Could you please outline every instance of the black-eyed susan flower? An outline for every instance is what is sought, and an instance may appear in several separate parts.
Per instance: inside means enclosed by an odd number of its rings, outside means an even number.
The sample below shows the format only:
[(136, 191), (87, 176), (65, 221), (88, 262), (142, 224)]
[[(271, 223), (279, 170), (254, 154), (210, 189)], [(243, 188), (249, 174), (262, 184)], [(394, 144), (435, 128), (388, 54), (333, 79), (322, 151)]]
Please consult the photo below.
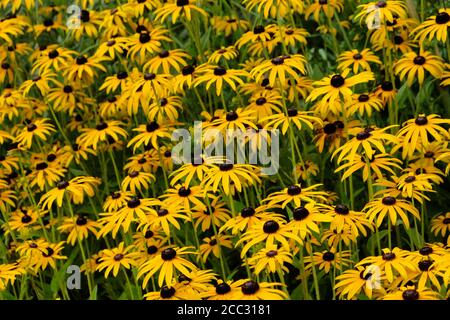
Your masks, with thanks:
[(300, 238), (305, 239), (307, 235), (313, 232), (320, 234), (319, 225), (322, 222), (330, 222), (333, 220), (331, 216), (326, 214), (321, 213), (318, 208), (316, 203), (311, 202), (304, 205), (305, 206), (296, 207), (293, 211), (292, 219), (287, 225), (292, 228), (292, 232), (300, 237)]
[(15, 140), (22, 146), (30, 150), (34, 139), (35, 142), (38, 138), (46, 142), (48, 136), (55, 131), (53, 124), (48, 123), (49, 119), (45, 118), (41, 119), (37, 119), (27, 124), (22, 131), (16, 136)]
[(419, 220), (420, 220), (420, 215), (417, 209), (413, 206), (408, 201), (401, 199), (397, 199), (391, 196), (386, 196), (386, 197), (375, 199), (367, 204), (364, 209), (366, 213), (367, 218), (371, 221), (376, 221), (377, 226), (380, 226), (387, 214), (393, 226), (397, 221), (397, 217), (400, 217), (404, 224), (407, 229), (409, 228), (409, 219), (407, 214), (409, 213)]
[(120, 137), (126, 138), (128, 134), (120, 125), (124, 125), (119, 121), (115, 120), (111, 120), (98, 123), (94, 128), (81, 128), (81, 135), (77, 138), (76, 143), (85, 147), (91, 147), (96, 151), (100, 142), (108, 142), (108, 137), (111, 137), (115, 140), (120, 140)]
[(237, 86), (236, 84), (240, 85), (244, 84), (244, 80), (241, 79), (241, 77), (248, 77), (248, 73), (244, 70), (234, 69), (228, 69), (222, 66), (206, 65), (201, 68), (201, 74), (195, 79), (193, 83), (194, 87), (204, 83), (206, 84), (206, 90), (209, 90), (212, 84), (216, 85), (215, 86), (215, 92), (217, 96), (221, 95), (226, 82), (233, 90), (233, 91), (237, 91)]
[(325, 202), (327, 194), (326, 192), (317, 190), (322, 184), (317, 184), (304, 188), (299, 184), (295, 184), (297, 185), (292, 185), (286, 188), (281, 191), (274, 192), (268, 195), (263, 201), (269, 207), (278, 204), (284, 209), (287, 205), (291, 203), (296, 207), (300, 207), (302, 203), (315, 202)]
[(246, 280), (240, 287), (241, 291), (236, 294), (236, 300), (280, 300), (287, 299), (287, 294), (281, 290), (273, 288), (276, 286), (282, 287), (286, 285), (282, 283), (258, 282), (251, 280)]
[(176, 275), (176, 270), (182, 274), (189, 276), (191, 271), (197, 270), (194, 264), (183, 257), (190, 254), (196, 254), (196, 252), (190, 251), (192, 247), (185, 247), (179, 248), (175, 248), (168, 248), (161, 251), (161, 254), (146, 262), (140, 266), (137, 276), (139, 278), (143, 277), (143, 282), (142, 286), (144, 289), (153, 275), (159, 271), (158, 280), (158, 285), (161, 286), (165, 283), (166, 285), (170, 285)]
[(143, 69), (151, 73), (159, 73), (170, 74), (172, 70), (180, 72), (181, 68), (188, 64), (187, 63), (186, 60), (190, 58), (188, 54), (182, 50), (178, 49), (170, 50), (166, 50), (162, 49), (164, 50), (159, 51), (156, 56), (150, 59), (144, 64)]
[(75, 203), (73, 204), (79, 204), (83, 203), (85, 196), (89, 197), (93, 197), (95, 193), (95, 187), (101, 183), (99, 179), (94, 177), (84, 176), (78, 176), (68, 181), (64, 180), (59, 181), (54, 188), (45, 193), (40, 199), (39, 204), (44, 208), (51, 208), (54, 202), (56, 201), (57, 207), (62, 207), (64, 198), (66, 194), (69, 199)]
[(373, 111), (378, 112), (382, 110), (384, 106), (383, 101), (373, 93), (366, 94), (364, 93), (362, 94), (354, 94), (352, 98), (353, 98), (349, 103), (348, 107), (348, 111), (351, 116), (357, 113), (362, 116), (366, 115), (371, 118)]
[(243, 208), (237, 216), (230, 219), (221, 227), (219, 231), (222, 232), (225, 230), (230, 230), (233, 235), (237, 234), (239, 232), (243, 232), (261, 221), (270, 219), (274, 217), (282, 218), (282, 216), (278, 214), (271, 212), (269, 208), (274, 208), (274, 205), (269, 206), (263, 205), (255, 208), (251, 207), (247, 207)]
[(127, 147), (133, 146), (133, 150), (135, 151), (142, 145), (147, 145), (151, 144), (155, 149), (158, 149), (160, 144), (158, 141), (165, 138), (167, 139), (171, 138), (171, 132), (174, 128), (169, 125), (171, 124), (163, 123), (159, 124), (158, 122), (154, 121), (149, 123), (141, 125), (132, 130), (140, 133), (134, 137), (128, 142)]
[(145, 218), (141, 219), (141, 223), (138, 228), (143, 230), (145, 232), (148, 228), (161, 227), (164, 232), (168, 237), (172, 234), (170, 230), (172, 226), (178, 230), (180, 230), (180, 224), (177, 219), (189, 222), (190, 218), (187, 214), (187, 209), (182, 208), (181, 206), (174, 203), (169, 203), (158, 200), (153, 200), (152, 203), (153, 206), (158, 206), (159, 209), (155, 210), (152, 210), (147, 213)]
[(372, 298), (373, 290), (378, 289), (376, 283), (381, 281), (381, 278), (376, 279), (382, 275), (378, 273), (373, 268), (369, 267), (359, 266), (352, 270), (346, 270), (340, 275), (336, 277), (336, 282), (335, 289), (338, 295), (341, 299), (345, 297), (349, 300), (356, 298), (356, 296), (362, 292), (366, 295), (369, 299)]
[(288, 251), (281, 247), (279, 248), (275, 245), (267, 247), (261, 249), (248, 259), (246, 263), (248, 263), (250, 267), (254, 269), (255, 273), (257, 275), (264, 271), (270, 273), (276, 273), (280, 271), (280, 269), (284, 272), (288, 273), (288, 269), (285, 264), (293, 264), (292, 254)]
[(138, 191), (141, 192), (148, 189), (151, 183), (155, 181), (155, 178), (153, 174), (146, 172), (131, 171), (128, 174), (122, 181), (121, 186), (122, 189), (126, 191), (127, 190), (131, 191), (134, 194), (138, 194)]
[(381, 65), (380, 59), (369, 49), (365, 49), (360, 52), (356, 49), (352, 49), (354, 50), (343, 52), (337, 59), (339, 64), (337, 69), (344, 70), (348, 68), (352, 68), (353, 73), (357, 75), (359, 71), (371, 71), (370, 63)]
[(444, 43), (447, 41), (448, 33), (448, 28), (450, 25), (450, 9), (446, 8), (441, 8), (437, 14), (426, 19), (425, 21), (412, 31), (415, 35), (415, 39), (420, 41), (420, 43), (423, 43), (425, 39), (433, 40), (434, 39)]
[(387, 280), (391, 283), (394, 281), (394, 276), (400, 275), (404, 279), (408, 279), (408, 271), (411, 271), (415, 270), (415, 267), (410, 260), (407, 259), (408, 252), (397, 247), (396, 247), (391, 250), (386, 248), (382, 249), (382, 254), (379, 256), (370, 256), (363, 259), (355, 265), (358, 266), (368, 264), (372, 264), (380, 268), (380, 272), (384, 272)]
[(105, 72), (107, 71), (105, 67), (101, 64), (110, 59), (106, 57), (87, 57), (83, 55), (78, 55), (78, 56), (69, 60), (64, 67), (64, 75), (67, 80), (82, 85), (87, 85), (92, 83), (97, 75), (98, 70)]
[(165, 285), (161, 287), (160, 291), (150, 292), (144, 294), (145, 300), (200, 300), (200, 296), (198, 294), (181, 290), (181, 283), (174, 283), (171, 285)]
[(312, 115), (309, 115), (313, 112), (305, 111), (299, 111), (294, 108), (289, 108), (286, 115), (283, 111), (283, 113), (274, 114), (260, 119), (260, 123), (265, 123), (264, 128), (275, 129), (281, 127), (281, 131), (284, 136), (292, 123), (298, 130), (302, 130), (304, 124), (312, 130), (314, 129), (314, 123), (320, 125), (323, 123), (321, 119)]
[(203, 9), (197, 5), (197, 0), (171, 0), (166, 3), (161, 7), (155, 10), (156, 20), (162, 22), (166, 21), (171, 16), (171, 22), (176, 23), (178, 19), (182, 17), (190, 22), (194, 13), (207, 17), (207, 12)]
[(431, 222), (431, 230), (436, 236), (440, 234), (443, 237), (447, 235), (450, 231), (450, 212), (445, 213), (434, 218)]
[(205, 190), (217, 191), (220, 187), (226, 195), (230, 195), (232, 188), (232, 183), (237, 191), (242, 191), (244, 186), (258, 184), (261, 180), (255, 171), (255, 166), (248, 164), (234, 164), (227, 162), (216, 165), (211, 165), (209, 169), (205, 173), (205, 177), (201, 184), (202, 188)]
[(98, 234), (98, 237), (103, 237), (111, 232), (114, 239), (121, 228), (126, 232), (129, 230), (131, 223), (137, 219), (141, 221), (145, 221), (148, 213), (154, 211), (151, 207), (155, 201), (147, 198), (141, 199), (135, 196), (131, 197), (127, 201), (128, 195), (125, 193), (126, 198), (120, 201), (126, 201), (126, 206), (122, 206), (121, 208), (116, 211), (112, 211), (101, 214), (102, 218), (98, 222), (102, 225)]
[(44, 270), (49, 266), (55, 270), (57, 269), (56, 262), (59, 260), (65, 260), (68, 258), (62, 254), (62, 250), (64, 249), (63, 244), (64, 246), (64, 241), (57, 243), (48, 243), (46, 248), (40, 252), (40, 257), (38, 257), (34, 268)]
[(275, 244), (281, 244), (282, 247), (289, 251), (290, 249), (288, 240), (292, 239), (293, 240), (300, 245), (302, 245), (303, 241), (291, 231), (291, 227), (287, 225), (284, 220), (276, 217), (273, 217), (272, 219), (264, 221), (259, 221), (249, 228), (236, 244), (236, 246), (245, 243), (241, 252), (241, 257), (245, 257), (246, 253), (255, 245), (262, 243), (267, 247), (273, 246)]
[(364, 213), (352, 210), (348, 206), (344, 204), (338, 204), (333, 207), (331, 207), (327, 210), (322, 211), (332, 217), (330, 225), (330, 230), (336, 230), (339, 234), (344, 228), (344, 226), (348, 226), (350, 229), (354, 237), (357, 237), (360, 233), (365, 236), (367, 236), (367, 232), (366, 228), (370, 230), (373, 230), (372, 223), (365, 217)]
[(422, 85), (425, 79), (425, 71), (429, 72), (435, 79), (440, 79), (442, 74), (444, 70), (444, 64), (441, 57), (433, 55), (429, 52), (421, 50), (419, 54), (412, 52), (405, 53), (401, 59), (396, 63), (394, 68), (396, 76), (398, 74), (401, 81), (407, 77), (407, 82), (409, 86), (412, 86), (416, 79), (416, 77), (420, 85)]
[(440, 141), (449, 137), (449, 132), (440, 125), (445, 124), (450, 124), (450, 119), (440, 119), (440, 115), (433, 114), (427, 115), (423, 114), (419, 114), (415, 119), (411, 119), (406, 121), (401, 129), (397, 132), (397, 136), (402, 138), (402, 157), (404, 158), (413, 156), (414, 151), (420, 148), (420, 144), (426, 146), (428, 145), (430, 141), (429, 136), (432, 136), (435, 140)]
[(216, 286), (206, 291), (201, 293), (202, 298), (205, 298), (209, 300), (236, 300), (236, 297), (239, 295), (240, 287), (246, 280), (244, 279), (234, 281), (228, 281), (218, 280)]
[(212, 281), (216, 280), (216, 275), (210, 268), (205, 270), (195, 270), (190, 273), (189, 277), (185, 275), (181, 274), (178, 277), (177, 282), (181, 284), (180, 290), (189, 294), (200, 294), (209, 290), (213, 288)]
[(222, 47), (222, 48), (215, 51), (209, 56), (208, 61), (210, 63), (214, 64), (218, 64), (220, 63), (222, 59), (226, 61), (231, 60), (237, 57), (239, 53), (239, 51), (233, 46), (229, 46), (227, 47)]
[(201, 226), (201, 230), (204, 232), (212, 228), (212, 223), (217, 227), (221, 226), (226, 222), (230, 220), (230, 212), (225, 206), (225, 202), (222, 201), (220, 197), (215, 197), (205, 208), (204, 205), (200, 206), (195, 206), (191, 209), (192, 211), (192, 217), (195, 222), (194, 225), (196, 229)]
[(66, 218), (57, 229), (63, 233), (69, 233), (67, 239), (67, 243), (73, 245), (77, 242), (87, 238), (89, 233), (91, 233), (95, 236), (97, 236), (97, 230), (99, 226), (97, 222), (88, 218), (88, 217), (82, 214), (72, 218)]
[(312, 256), (308, 256), (304, 257), (305, 265), (306, 270), (310, 269), (314, 266), (318, 266), (319, 270), (324, 270), (325, 273), (329, 273), (332, 267), (338, 270), (342, 270), (350, 264), (351, 260), (349, 259), (350, 255), (350, 251), (338, 251), (332, 248), (330, 252), (326, 250), (322, 252), (314, 252)]
[(297, 54), (292, 55), (285, 55), (276, 57), (270, 60), (265, 61), (259, 65), (252, 69), (251, 74), (258, 83), (264, 76), (268, 77), (270, 86), (275, 86), (278, 80), (280, 85), (284, 85), (286, 83), (286, 79), (292, 77), (295, 81), (300, 81), (299, 73), (306, 74), (306, 60), (303, 55)]
[(239, 30), (247, 31), (251, 25), (248, 21), (237, 16), (215, 16), (211, 18), (211, 23), (215, 29), (219, 32), (223, 32), (225, 36), (229, 36)]
[(333, 159), (338, 153), (339, 155), (337, 161), (339, 163), (345, 158), (352, 159), (355, 157), (358, 151), (360, 152), (364, 151), (364, 155), (370, 159), (375, 154), (376, 150), (383, 154), (387, 153), (385, 147), (387, 143), (398, 144), (398, 138), (391, 134), (384, 132), (388, 130), (393, 126), (389, 126), (384, 128), (379, 129), (375, 128), (366, 128), (360, 131), (356, 129), (354, 131), (354, 137), (346, 142), (346, 143), (334, 151), (332, 155)]
[(201, 241), (205, 242), (200, 245), (199, 250), (203, 262), (206, 262), (211, 253), (217, 258), (222, 258), (220, 253), (223, 248), (230, 248), (234, 247), (230, 239), (232, 236), (224, 235), (216, 235), (218, 236), (206, 237)]
[(100, 262), (97, 267), (97, 271), (105, 271), (104, 277), (107, 278), (111, 272), (114, 277), (118, 277), (117, 276), (121, 268), (129, 269), (136, 264), (132, 252), (130, 252), (133, 248), (133, 246), (125, 246), (124, 242), (121, 242), (117, 247), (110, 249), (106, 249), (102, 250), (102, 254), (100, 258)]
[(393, 22), (397, 18), (406, 18), (407, 16), (406, 4), (402, 1), (394, 0), (383, 0), (381, 1), (372, 1), (358, 6), (359, 12), (355, 15), (354, 19), (360, 21), (365, 20), (366, 24), (372, 26), (374, 22), (378, 19), (379, 23), (382, 24)]
[(420, 287), (416, 288), (415, 286), (406, 286), (402, 287), (394, 292), (386, 294), (383, 298), (383, 300), (404, 300), (408, 301), (425, 300), (438, 300), (438, 293), (426, 287)]
[(337, 13), (341, 12), (344, 7), (343, 0), (326, 0), (328, 1), (320, 0), (314, 0), (305, 10), (305, 18), (308, 19), (312, 15), (315, 21), (319, 22), (319, 18), (321, 13), (327, 17), (331, 18)]
[(392, 157), (388, 154), (375, 154), (370, 158), (367, 159), (363, 156), (356, 154), (353, 159), (347, 158), (348, 162), (338, 167), (334, 172), (339, 172), (345, 170), (342, 176), (341, 180), (347, 179), (351, 176), (357, 171), (362, 169), (363, 173), (363, 181), (367, 181), (370, 175), (375, 174), (377, 179), (382, 179), (384, 176), (381, 170), (388, 172), (393, 175), (395, 175), (394, 168), (401, 170), (402, 161), (396, 158)]
[(306, 101), (316, 101), (320, 96), (322, 101), (328, 101), (332, 103), (337, 99), (342, 98), (344, 101), (350, 99), (353, 93), (351, 88), (357, 85), (357, 84), (366, 83), (374, 79), (374, 74), (369, 71), (364, 71), (357, 74), (349, 77), (350, 69), (346, 69), (340, 74), (335, 74), (331, 76), (327, 76), (320, 80), (313, 83), (316, 88), (314, 89), (306, 99)]

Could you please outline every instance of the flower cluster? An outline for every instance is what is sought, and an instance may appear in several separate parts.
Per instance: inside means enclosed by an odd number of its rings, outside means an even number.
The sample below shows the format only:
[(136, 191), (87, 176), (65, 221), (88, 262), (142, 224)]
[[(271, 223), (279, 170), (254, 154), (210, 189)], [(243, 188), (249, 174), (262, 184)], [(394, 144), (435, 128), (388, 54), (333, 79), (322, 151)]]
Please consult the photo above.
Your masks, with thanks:
[[(66, 17), (67, 7), (47, 0), (0, 1), (0, 190), (1, 232), (0, 297), (20, 299), (233, 299), (350, 299), (409, 300), (449, 299), (450, 295), (450, 214), (448, 207), (450, 160), (450, 98), (447, 88), (450, 84), (450, 10), (437, 1), (426, 8), (411, 0), (355, 1), (333, 0), (252, 0), (235, 1), (175, 0), (79, 1), (79, 12)], [(250, 150), (261, 151), (279, 137), (279, 171), (269, 176), (244, 153), (244, 163), (206, 153), (192, 155), (189, 163), (176, 162), (173, 135), (179, 128), (194, 132), (194, 122), (201, 120), (203, 129), (213, 129), (225, 136), (228, 129), (247, 133), (241, 142)], [(76, 294), (67, 289), (65, 278), (68, 265), (79, 265), (87, 284)], [(197, 143), (206, 148), (214, 145), (214, 137), (203, 134)], [(266, 132), (277, 130), (280, 136), (268, 136)]]

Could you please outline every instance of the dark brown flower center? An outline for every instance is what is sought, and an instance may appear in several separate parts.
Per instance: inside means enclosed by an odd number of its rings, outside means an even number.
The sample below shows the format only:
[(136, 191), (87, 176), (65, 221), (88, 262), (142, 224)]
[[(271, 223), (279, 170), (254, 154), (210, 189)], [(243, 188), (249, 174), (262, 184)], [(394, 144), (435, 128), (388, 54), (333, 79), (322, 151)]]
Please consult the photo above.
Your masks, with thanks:
[(155, 254), (158, 250), (158, 248), (156, 246), (152, 245), (153, 246), (149, 246), (147, 249), (147, 253), (150, 255)]
[(425, 64), (426, 60), (423, 56), (416, 56), (413, 61), (414, 63), (414, 64), (418, 65), (422, 65)]
[(353, 59), (356, 60), (360, 60), (364, 57), (359, 53), (357, 53), (353, 55)]
[(222, 295), (227, 293), (231, 291), (231, 287), (226, 283), (220, 283), (215, 287), (216, 293)]
[(158, 54), (160, 58), (165, 58), (169, 57), (170, 54), (169, 51), (165, 50), (163, 50)]
[(272, 257), (276, 257), (274, 256), (278, 255), (278, 251), (276, 250), (271, 250), (267, 252), (266, 255), (266, 256), (270, 258)]
[(344, 204), (339, 204), (337, 205), (336, 205), (334, 209), (335, 213), (342, 215), (346, 215), (349, 214), (349, 208)]
[(446, 12), (439, 12), (436, 16), (435, 20), (437, 24), (445, 24), (449, 22), (450, 20), (450, 15)]
[(77, 225), (80, 226), (86, 225), (88, 221), (87, 221), (86, 217), (82, 216), (78, 216), (76, 222)]
[(45, 257), (50, 257), (54, 254), (54, 250), (52, 248), (48, 247), (46, 248), (46, 252), (44, 252), (41, 254)]
[(365, 94), (361, 94), (358, 98), (358, 101), (361, 102), (367, 102), (369, 99), (369, 95)]
[(294, 117), (298, 115), (298, 110), (293, 108), (291, 108), (287, 110), (288, 116), (290, 117)]
[(192, 65), (186, 65), (188, 66), (184, 66), (181, 71), (183, 76), (185, 76), (189, 75), (193, 73), (195, 69)]
[(340, 75), (334, 75), (331, 79), (330, 83), (334, 88), (338, 88), (344, 85), (345, 81), (345, 79)]
[(381, 8), (383, 8), (387, 6), (387, 5), (386, 1), (379, 1), (376, 3), (376, 7)]
[(263, 97), (261, 97), (259, 98), (254, 102), (258, 105), (262, 105), (266, 103), (268, 101)]
[(144, 80), (149, 81), (151, 81), (155, 79), (156, 78), (156, 74), (152, 73), (146, 73), (144, 76)]
[(329, 134), (327, 135), (334, 134), (337, 130), (337, 128), (335, 124), (333, 123), (329, 123), (325, 125), (323, 129), (324, 133)]
[(90, 21), (90, 15), (89, 11), (85, 10), (81, 10), (81, 14), (80, 17), (81, 21), (85, 23)]
[(300, 207), (295, 208), (293, 212), (293, 216), (294, 220), (299, 221), (304, 220), (307, 216), (308, 218), (309, 212), (306, 208), (302, 206)]
[(391, 206), (395, 204), (396, 203), (396, 199), (395, 198), (391, 196), (387, 196), (382, 199), (382, 203), (385, 205)]
[(288, 195), (293, 196), (298, 195), (300, 194), (302, 190), (300, 186), (296, 185), (291, 185), (293, 186), (289, 186), (287, 190)]
[(259, 289), (260, 288), (258, 283), (254, 281), (250, 280), (243, 284), (241, 288), (243, 294), (244, 293), (246, 295), (251, 295), (256, 293)]
[(403, 43), (404, 41), (404, 40), (401, 36), (397, 35), (395, 35), (394, 38), (394, 43), (397, 45), (399, 45)]
[(271, 61), (273, 65), (280, 65), (284, 63), (284, 61), (283, 57), (275, 57), (277, 58), (273, 58)]
[(151, 39), (150, 35), (146, 32), (142, 32), (144, 33), (140, 33), (139, 38), (139, 42), (142, 44), (144, 44), (150, 41)]
[(96, 125), (96, 130), (101, 131), (107, 128), (108, 128), (108, 124), (106, 122), (102, 122)]
[(182, 187), (178, 190), (178, 195), (182, 197), (187, 197), (191, 194), (191, 190), (188, 186), (188, 188), (185, 188), (184, 186)]
[(48, 53), (48, 57), (51, 59), (54, 59), (59, 56), (59, 52), (55, 49), (53, 50)]
[(153, 122), (147, 124), (146, 127), (146, 131), (150, 133), (155, 131), (155, 130), (159, 129), (160, 126), (159, 125), (157, 122), (153, 121)]
[(260, 25), (259, 25), (255, 27), (253, 31), (254, 34), (260, 34), (264, 32), (265, 32), (265, 30), (264, 26)]
[(169, 261), (175, 258), (177, 253), (176, 252), (173, 248), (166, 248), (168, 249), (164, 249), (161, 253), (161, 258), (165, 261)]
[[(175, 292), (175, 288), (173, 287), (163, 286), (160, 291), (159, 294), (163, 299), (168, 299), (174, 296)], [(187, 1), (189, 0), (185, 0), (183, 1)], [(179, 0), (176, 2), (181, 1)]]
[(432, 248), (428, 246), (425, 246), (421, 248), (420, 247), (419, 252), (420, 254), (426, 256), (432, 253), (433, 253), (433, 249)]
[(231, 111), (226, 114), (226, 120), (230, 122), (233, 121), (237, 120), (238, 119), (238, 115), (235, 111)]
[(157, 215), (160, 217), (166, 216), (169, 212), (167, 209), (160, 209), (157, 211)]
[(139, 172), (137, 171), (133, 171), (128, 174), (128, 175), (130, 178), (134, 178), (139, 176)]
[(70, 184), (66, 181), (61, 181), (57, 183), (57, 188), (60, 190), (67, 188), (69, 185)]
[(371, 137), (371, 133), (369, 131), (365, 130), (360, 132), (356, 135), (356, 139), (360, 141), (363, 140), (365, 140)]
[(263, 231), (267, 234), (276, 233), (279, 229), (280, 226), (279, 226), (278, 222), (277, 222), (273, 220), (268, 220), (270, 221), (265, 222), (263, 226)]
[(140, 204), (141, 203), (139, 198), (135, 197), (134, 197), (128, 201), (127, 204), (128, 208), (135, 208), (139, 206)]
[(450, 218), (444, 218), (442, 222), (444, 223), (442, 224), (448, 225), (446, 224), (450, 224)]
[(415, 124), (420, 126), (425, 125), (428, 123), (428, 120), (426, 116), (418, 116), (415, 120)]
[(26, 224), (32, 221), (32, 217), (26, 214), (25, 213), (21, 219), (21, 222), (25, 224)]
[(225, 172), (223, 171), (228, 171), (232, 170), (234, 166), (232, 165), (234, 164), (229, 163), (225, 163), (223, 164), (219, 164), (219, 170)]
[(418, 300), (419, 298), (419, 292), (414, 289), (406, 289), (402, 294), (402, 298), (405, 300)]
[(128, 77), (128, 73), (125, 71), (122, 71), (118, 72), (116, 76), (118, 78), (116, 79), (122, 80), (127, 78)]
[(416, 177), (414, 176), (409, 176), (405, 178), (405, 182), (407, 183), (411, 183), (415, 181), (416, 179)]
[(226, 74), (227, 72), (225, 68), (220, 66), (213, 69), (215, 70), (213, 71), (214, 75), (218, 76), (222, 76)]
[(384, 92), (385, 91), (391, 91), (393, 90), (393, 86), (392, 82), (386, 81), (381, 84), (381, 87)]
[(241, 210), (241, 216), (244, 217), (244, 218), (253, 216), (255, 213), (255, 209), (251, 207), (246, 207)]
[(388, 253), (383, 253), (382, 255), (382, 259), (386, 261), (391, 261), (395, 259), (396, 257), (396, 255), (395, 254), (391, 252), (386, 252)]
[(176, 3), (177, 6), (180, 7), (184, 6), (189, 5), (189, 0), (177, 0)]
[(88, 61), (86, 57), (84, 56), (78, 56), (76, 59), (76, 64), (79, 65), (84, 65)]
[(322, 256), (322, 259), (325, 261), (329, 262), (333, 261), (335, 257), (334, 253), (327, 251), (329, 252), (325, 252)]

